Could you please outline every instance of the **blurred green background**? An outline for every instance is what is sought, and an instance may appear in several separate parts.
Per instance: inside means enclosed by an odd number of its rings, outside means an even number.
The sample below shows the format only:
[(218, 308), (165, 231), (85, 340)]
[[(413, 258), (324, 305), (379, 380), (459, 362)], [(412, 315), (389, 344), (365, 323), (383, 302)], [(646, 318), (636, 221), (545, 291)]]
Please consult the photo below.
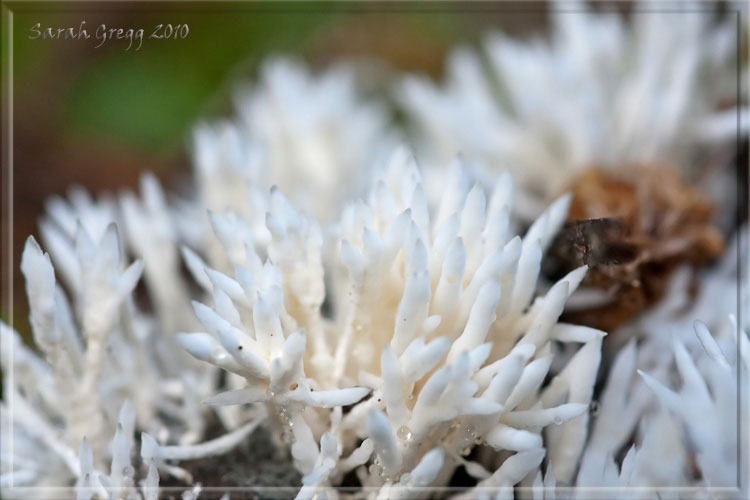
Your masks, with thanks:
[[(476, 43), (481, 34), (494, 27), (515, 36), (545, 30), (547, 5), (541, 2), (417, 3), (289, 3), (58, 3), (7, 3), (13, 12), (14, 202), (13, 250), (14, 254), (14, 326), (28, 336), (27, 305), (18, 261), (27, 235), (36, 233), (45, 198), (52, 194), (62, 194), (74, 183), (96, 193), (136, 187), (140, 173), (149, 169), (170, 186), (190, 173), (188, 152), (191, 126), (198, 120), (232, 116), (231, 92), (239, 84), (252, 81), (259, 62), (271, 54), (295, 54), (317, 69), (342, 59), (373, 59), (385, 67), (422, 72), (438, 77), (449, 48), (461, 43)], [(188, 24), (190, 32), (185, 39), (145, 40), (139, 50), (126, 50), (127, 40), (112, 40), (95, 49), (94, 31), (102, 23), (109, 27), (144, 28), (146, 37), (159, 24)], [(40, 22), (41, 28), (78, 27), (83, 20), (92, 38), (88, 40), (53, 40), (29, 39), (30, 28)], [(9, 321), (9, 310), (2, 310), (3, 320)]]

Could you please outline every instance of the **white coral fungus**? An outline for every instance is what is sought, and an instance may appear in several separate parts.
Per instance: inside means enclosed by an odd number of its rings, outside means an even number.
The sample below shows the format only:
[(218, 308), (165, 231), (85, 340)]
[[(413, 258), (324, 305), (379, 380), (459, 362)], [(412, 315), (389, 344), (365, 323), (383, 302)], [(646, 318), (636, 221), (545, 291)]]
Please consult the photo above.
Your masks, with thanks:
[[(294, 463), (305, 474), (303, 496), (367, 462), (374, 451), (374, 466), (357, 473), (365, 486), (382, 486), (390, 497), (424, 484), (444, 484), (476, 443), (486, 443), (497, 450), (542, 451), (542, 428), (571, 420), (555, 433), (554, 443), (581, 451), (585, 437), (585, 411), (590, 400), (603, 332), (556, 323), (566, 299), (579, 283), (586, 269), (576, 270), (557, 284), (543, 297), (532, 300), (542, 252), (566, 216), (568, 197), (556, 201), (529, 230), (525, 238), (512, 237), (507, 228), (511, 198), (510, 177), (502, 178), (488, 200), (479, 184), (471, 185), (463, 168), (455, 167), (456, 182), (447, 184), (440, 210), (429, 210), (420, 173), (407, 149), (396, 150), (384, 176), (371, 191), (368, 202), (359, 201), (345, 207), (336, 239), (340, 257), (331, 267), (337, 293), (329, 298), (333, 319), (320, 313), (325, 291), (320, 228), (296, 210), (277, 188), (270, 192), (266, 225), (273, 238), (267, 249), (268, 260), (264, 266), (252, 245), (245, 244), (245, 256), (234, 254), (232, 275), (204, 267), (210, 282), (213, 307), (195, 303), (195, 311), (206, 331), (179, 335), (179, 342), (194, 356), (239, 376), (245, 381), (205, 401), (213, 405), (265, 404), (270, 418), (291, 431)], [(555, 341), (584, 343), (581, 356), (574, 356), (547, 391), (539, 390), (556, 350)], [(549, 446), (550, 460), (562, 477), (570, 475), (555, 445)], [(230, 238), (222, 242), (228, 254), (239, 244)], [(215, 216), (215, 228), (231, 216)]]
[[(398, 92), (400, 101), (409, 114), (425, 154), (443, 160), (461, 151), (488, 169), (508, 169), (514, 174), (524, 196), (518, 209), (526, 213), (539, 213), (546, 200), (567, 188), (578, 171), (595, 166), (613, 169), (640, 164), (674, 164), (686, 169), (697, 148), (722, 144), (731, 146), (737, 132), (738, 114), (737, 109), (718, 110), (721, 102), (735, 99), (738, 73), (734, 52), (738, 33), (729, 17), (717, 24), (712, 10), (695, 9), (688, 4), (665, 7), (644, 2), (634, 3), (630, 23), (614, 12), (590, 12), (581, 1), (551, 3), (552, 30), (549, 38), (519, 41), (498, 32), (485, 35), (479, 53), (464, 47), (454, 51), (448, 60), (446, 81), (439, 86), (421, 76), (405, 76)], [(742, 127), (747, 131), (747, 108), (743, 109)]]
[[(419, 135), (427, 166), (422, 172), (408, 147), (393, 148), (385, 105), (363, 102), (350, 67), (343, 66), (315, 77), (297, 63), (277, 59), (262, 66), (261, 83), (238, 98), (241, 119), (234, 123), (199, 127), (195, 137), (195, 186), (186, 198), (167, 197), (153, 176), (143, 175), (141, 191), (93, 200), (80, 188), (49, 202), (40, 232), (47, 252), (30, 236), (21, 257), (36, 351), (24, 345), (14, 328), (0, 324), (3, 385), (0, 485), (3, 498), (56, 498), (74, 486), (77, 498), (159, 498), (159, 477), (193, 486), (182, 498), (196, 498), (202, 491), (195, 461), (226, 468), (235, 450), (265, 432), (279, 456), (299, 473), (297, 498), (426, 498), (453, 495), (463, 498), (553, 497), (570, 486), (581, 499), (588, 493), (620, 498), (627, 487), (668, 498), (678, 485), (700, 488), (735, 487), (737, 467), (748, 463), (747, 447), (738, 447), (734, 414), (747, 423), (747, 397), (737, 404), (737, 390), (748, 385), (747, 324), (730, 336), (718, 327), (716, 301), (735, 298), (736, 255), (701, 280), (700, 294), (690, 296), (686, 273), (677, 273), (662, 303), (624, 326), (610, 345), (618, 348), (601, 391), (595, 390), (605, 332), (558, 321), (566, 303), (584, 278), (586, 267), (575, 269), (556, 283), (537, 286), (544, 253), (568, 215), (569, 196), (563, 194), (541, 211), (538, 204), (560, 192), (571, 172), (596, 162), (612, 166), (635, 161), (676, 160), (670, 154), (726, 138), (726, 119), (712, 117), (722, 85), (704, 89), (694, 77), (728, 54), (726, 28), (709, 25), (703, 15), (686, 15), (676, 29), (662, 30), (660, 15), (637, 16), (630, 31), (614, 16), (559, 12), (551, 45), (524, 45), (493, 34), (484, 44), (493, 76), (504, 82), (513, 109), (498, 102), (475, 56), (464, 51), (454, 54), (445, 91), (408, 77), (399, 94), (409, 116), (423, 126)], [(538, 214), (521, 238), (512, 213)], [(686, 333), (696, 317), (705, 319), (717, 336), (697, 322), (694, 337)], [(749, 473), (740, 469), (740, 490), (746, 495)], [(465, 492), (445, 488), (461, 475)], [(359, 485), (354, 492), (336, 489), (343, 483)], [(500, 174), (486, 162), (515, 171)], [(708, 45), (696, 45), (697, 34), (705, 34)], [(598, 416), (589, 413), (596, 393)], [(460, 147), (470, 160), (454, 157)], [(746, 288), (739, 301), (748, 307)]]

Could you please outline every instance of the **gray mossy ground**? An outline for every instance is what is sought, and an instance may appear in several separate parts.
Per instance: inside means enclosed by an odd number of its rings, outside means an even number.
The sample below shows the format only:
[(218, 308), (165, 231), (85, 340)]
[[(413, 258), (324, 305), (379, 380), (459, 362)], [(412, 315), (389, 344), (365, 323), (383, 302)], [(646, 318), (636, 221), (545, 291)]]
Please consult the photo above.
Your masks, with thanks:
[[(290, 456), (278, 449), (271, 439), (268, 429), (261, 426), (256, 430), (243, 442), (230, 452), (224, 455), (197, 460), (181, 462), (179, 466), (191, 472), (195, 482), (213, 491), (207, 495), (201, 494), (200, 498), (213, 498), (214, 487), (240, 488), (242, 490), (228, 491), (232, 499), (280, 499), (293, 498), (301, 485), (301, 475), (294, 467)], [(164, 486), (185, 486), (177, 481), (166, 479), (160, 483)]]

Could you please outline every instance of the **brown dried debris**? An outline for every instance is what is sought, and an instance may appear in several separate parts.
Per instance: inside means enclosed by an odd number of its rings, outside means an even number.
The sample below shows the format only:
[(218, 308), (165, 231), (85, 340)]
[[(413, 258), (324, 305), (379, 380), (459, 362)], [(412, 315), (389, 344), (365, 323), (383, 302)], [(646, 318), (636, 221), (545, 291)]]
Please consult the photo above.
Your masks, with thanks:
[(592, 168), (580, 175), (570, 187), (573, 197), (567, 223), (552, 244), (544, 266), (545, 275), (556, 278), (585, 263), (590, 268), (583, 283), (606, 291), (614, 300), (602, 306), (566, 313), (564, 320), (595, 327), (610, 332), (657, 301), (664, 293), (669, 276), (676, 267), (686, 264), (695, 267), (708, 264), (724, 252), (724, 236), (712, 225), (713, 203), (699, 190), (685, 184), (675, 169), (669, 166), (656, 165), (625, 168), (614, 171)]

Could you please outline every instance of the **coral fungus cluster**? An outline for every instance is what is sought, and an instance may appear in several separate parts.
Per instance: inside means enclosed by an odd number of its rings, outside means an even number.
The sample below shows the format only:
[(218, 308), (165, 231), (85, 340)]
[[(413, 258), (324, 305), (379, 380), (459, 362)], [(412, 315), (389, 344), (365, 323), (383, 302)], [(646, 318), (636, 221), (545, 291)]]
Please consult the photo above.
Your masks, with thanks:
[[(730, 25), (712, 25), (702, 13), (682, 13), (685, 22), (662, 25), (662, 14), (637, 13), (632, 29), (614, 15), (559, 11), (550, 42), (528, 44), (492, 34), (484, 45), (491, 75), (485, 72), (476, 53), (462, 49), (452, 55), (444, 88), (414, 76), (399, 76), (393, 92), (410, 128), (390, 124), (388, 103), (361, 98), (352, 67), (342, 65), (315, 76), (297, 62), (279, 58), (263, 64), (258, 85), (239, 95), (239, 120), (195, 129), (193, 192), (182, 197), (165, 193), (153, 175), (143, 175), (140, 192), (95, 199), (79, 188), (49, 201), (40, 229), (42, 245), (29, 236), (22, 258), (35, 349), (24, 344), (15, 329), (2, 323), (3, 398), (0, 483), (3, 498), (158, 498), (160, 483), (181, 484), (184, 499), (232, 490), (201, 476), (195, 462), (216, 463), (258, 433), (302, 480), (292, 486), (298, 498), (555, 498), (555, 494), (615, 498), (635, 492), (653, 497), (748, 494), (748, 448), (738, 440), (747, 431), (750, 358), (746, 318), (729, 315), (750, 302), (746, 288), (736, 289), (740, 261), (733, 241), (711, 270), (694, 271), (691, 259), (673, 262), (661, 295), (610, 333), (560, 319), (568, 307), (600, 301), (583, 288), (588, 266), (572, 267), (553, 279), (543, 271), (548, 251), (569, 216), (571, 183), (587, 168), (598, 165), (610, 172), (637, 163), (682, 165), (693, 148), (725, 146), (732, 137), (718, 103), (727, 97), (723, 85), (705, 85), (701, 75), (731, 62)], [(416, 149), (395, 145), (398, 136), (407, 136)], [(678, 254), (698, 240), (682, 237)], [(713, 257), (725, 251), (718, 237)]]

